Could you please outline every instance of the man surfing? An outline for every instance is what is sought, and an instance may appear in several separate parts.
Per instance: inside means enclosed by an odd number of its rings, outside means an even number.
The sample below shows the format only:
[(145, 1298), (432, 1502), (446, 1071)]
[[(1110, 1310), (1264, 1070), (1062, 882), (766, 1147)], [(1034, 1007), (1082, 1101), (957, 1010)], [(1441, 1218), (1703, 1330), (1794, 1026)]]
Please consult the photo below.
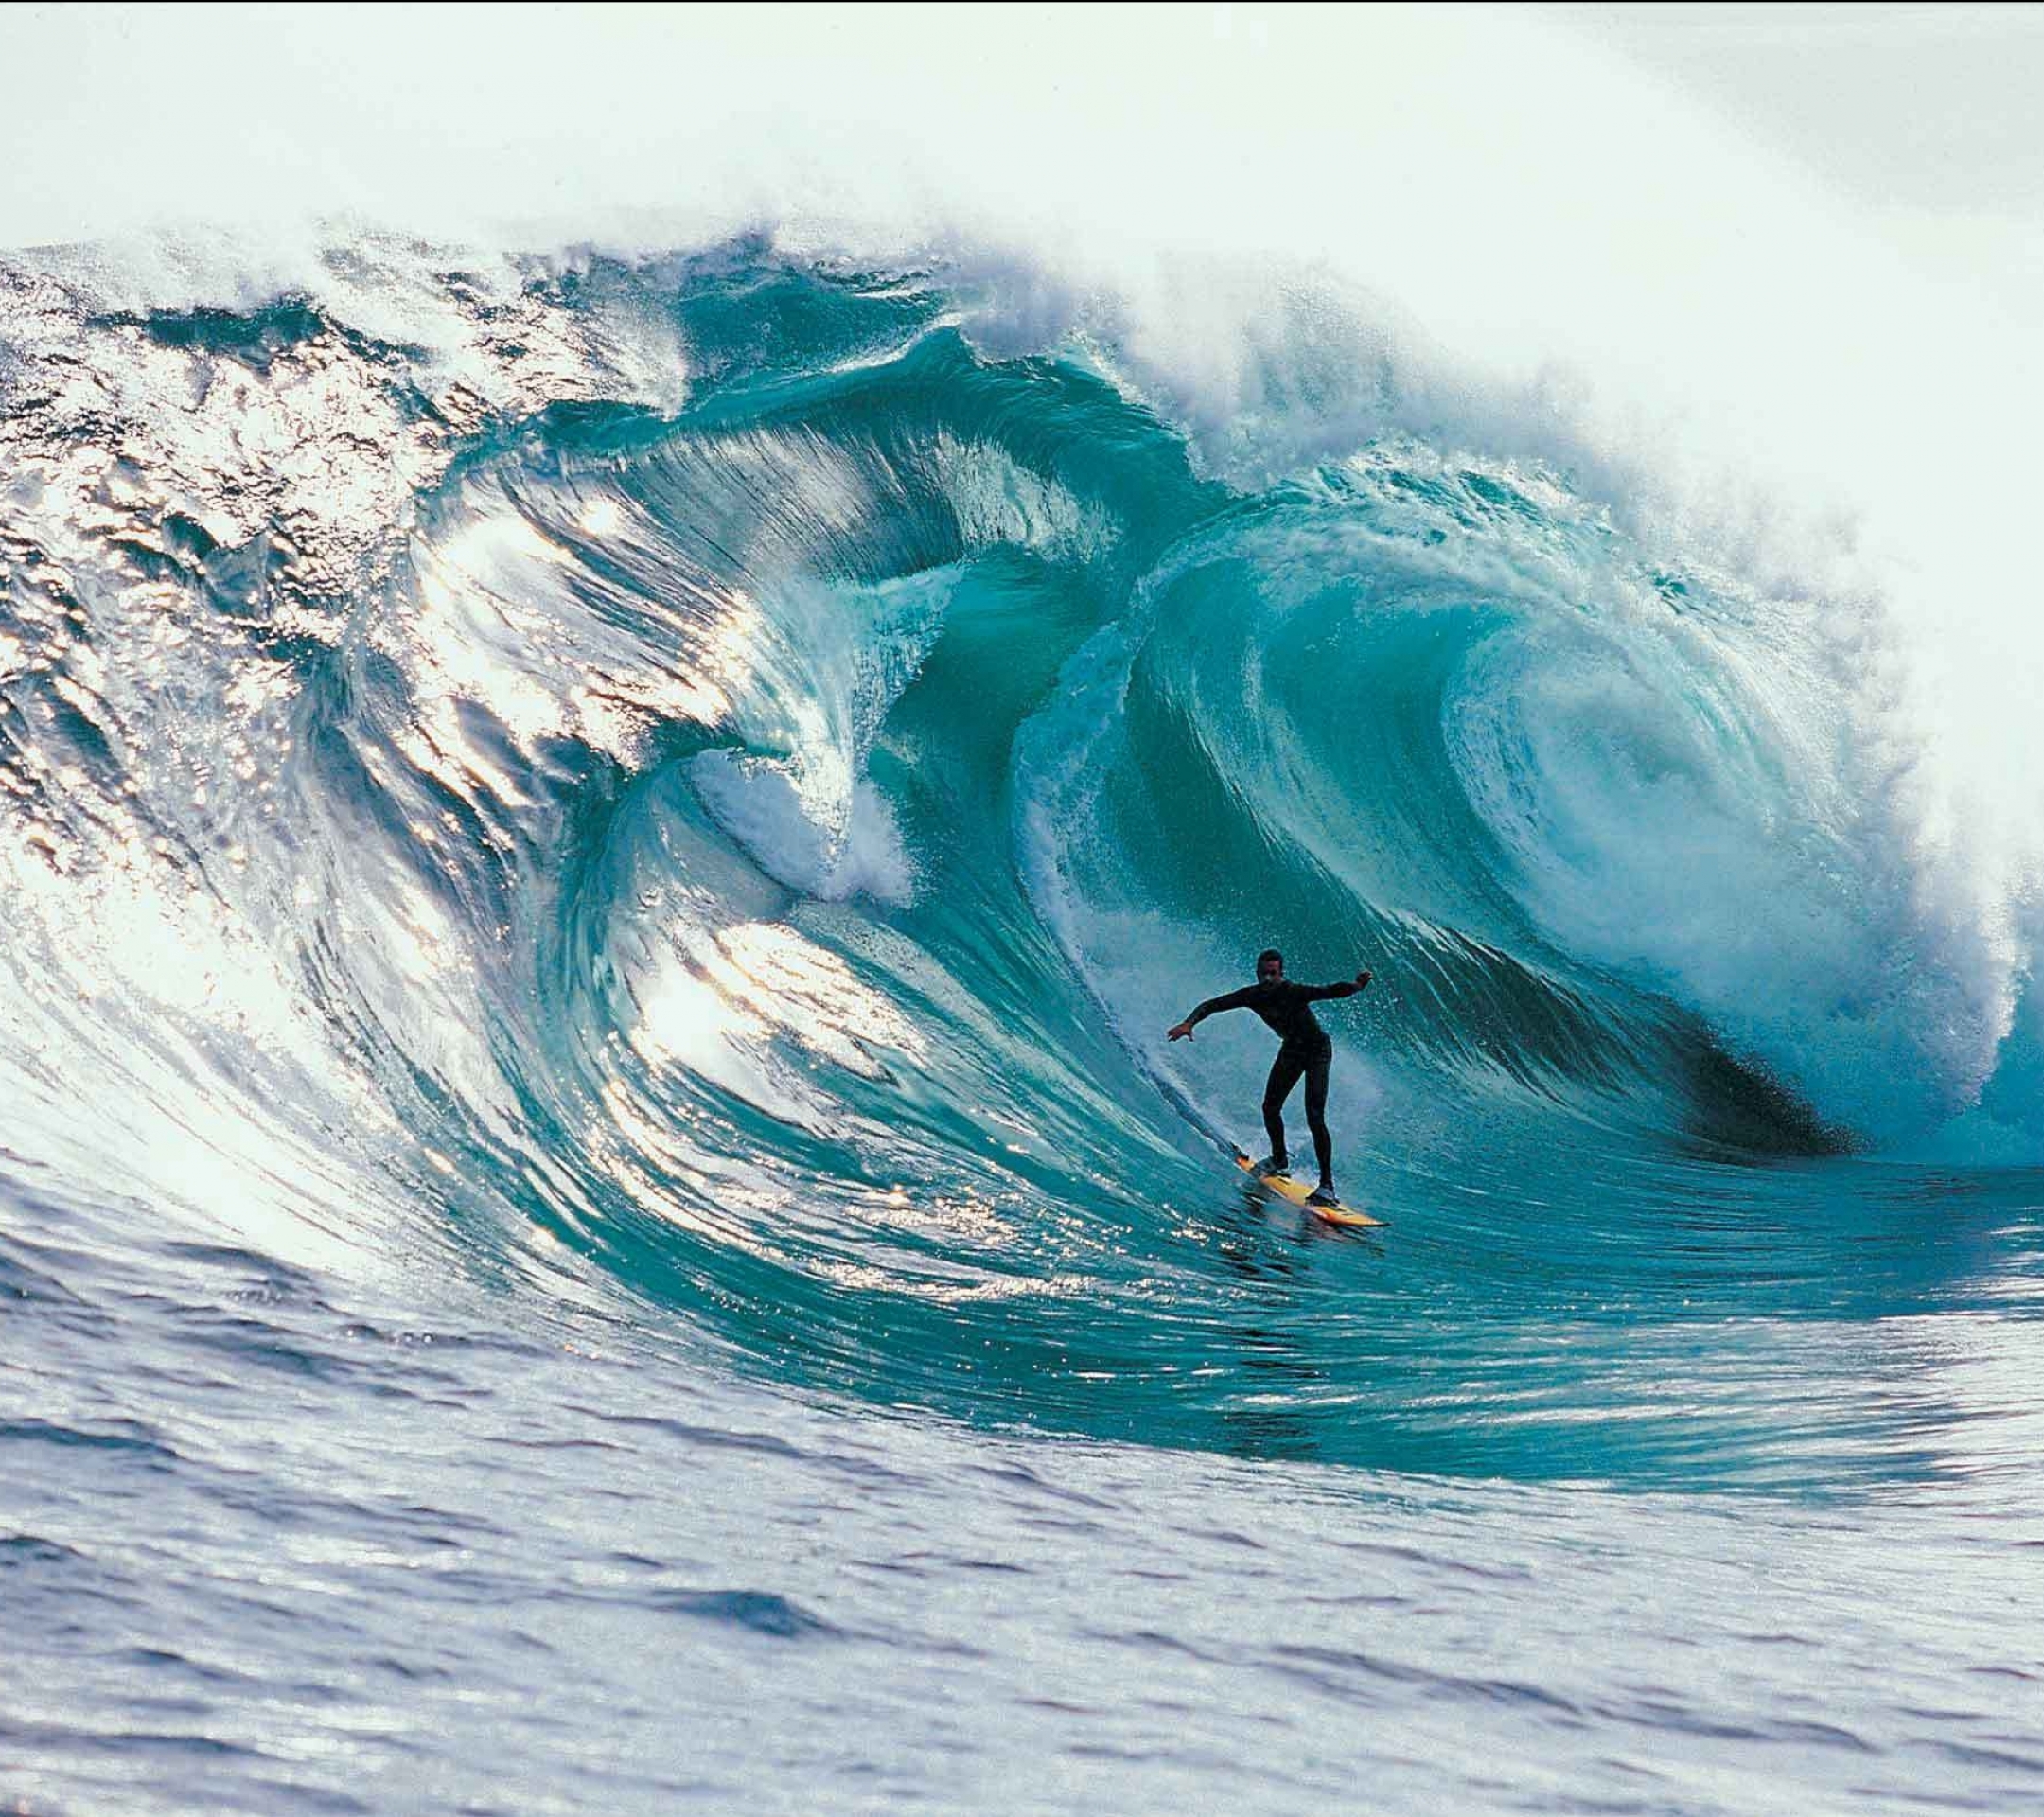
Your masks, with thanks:
[(1290, 1174), (1283, 1118), (1283, 1104), (1302, 1076), (1306, 1079), (1305, 1107), (1319, 1169), (1319, 1185), (1305, 1202), (1316, 1208), (1337, 1206), (1331, 1172), (1331, 1141), (1324, 1115), (1333, 1046), (1311, 1012), (1313, 1002), (1351, 997), (1370, 983), (1372, 972), (1361, 969), (1353, 980), (1315, 987), (1285, 980), (1282, 954), (1268, 948), (1257, 957), (1257, 983), (1203, 1002), (1168, 1032), (1170, 1041), (1191, 1038), (1195, 1025), (1213, 1014), (1249, 1007), (1281, 1040), (1265, 1088), (1261, 1110), (1271, 1144), (1270, 1155), (1254, 1170), (1260, 1174)]

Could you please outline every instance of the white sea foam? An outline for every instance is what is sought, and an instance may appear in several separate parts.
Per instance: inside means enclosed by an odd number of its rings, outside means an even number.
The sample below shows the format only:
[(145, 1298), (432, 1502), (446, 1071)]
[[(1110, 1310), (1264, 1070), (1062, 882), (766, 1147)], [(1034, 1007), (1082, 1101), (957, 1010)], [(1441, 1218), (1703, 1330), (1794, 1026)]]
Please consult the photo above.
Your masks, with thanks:
[(912, 895), (914, 872), (890, 809), (870, 782), (850, 783), (842, 826), (835, 826), (805, 805), (796, 773), (786, 762), (717, 750), (701, 753), (691, 767), (696, 786), (722, 828), (741, 842), (766, 873), (789, 887), (829, 901), (863, 894), (892, 904), (905, 904)]

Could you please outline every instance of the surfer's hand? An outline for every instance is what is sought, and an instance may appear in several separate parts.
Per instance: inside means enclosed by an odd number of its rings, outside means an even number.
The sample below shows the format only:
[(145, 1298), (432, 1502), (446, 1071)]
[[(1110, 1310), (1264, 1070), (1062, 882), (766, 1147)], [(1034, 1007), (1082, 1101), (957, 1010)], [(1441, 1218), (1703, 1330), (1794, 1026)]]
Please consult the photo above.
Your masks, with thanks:
[(1174, 1026), (1168, 1031), (1168, 1038), (1172, 1041), (1192, 1038), (1193, 1032), (1192, 1025), (1189, 1020)]
[(1358, 972), (1354, 981), (1358, 990), (1365, 988), (1370, 983), (1373, 975), (1371, 971), (1366, 968)]

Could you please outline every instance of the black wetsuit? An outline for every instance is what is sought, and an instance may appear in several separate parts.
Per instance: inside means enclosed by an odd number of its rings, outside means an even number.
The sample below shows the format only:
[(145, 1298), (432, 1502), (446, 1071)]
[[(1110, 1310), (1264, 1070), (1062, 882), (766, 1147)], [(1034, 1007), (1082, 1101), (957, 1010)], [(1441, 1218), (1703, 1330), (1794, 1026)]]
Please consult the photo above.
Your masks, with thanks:
[(1362, 988), (1351, 980), (1318, 987), (1280, 979), (1257, 983), (1201, 1003), (1186, 1020), (1189, 1027), (1217, 1013), (1239, 1008), (1249, 1008), (1280, 1037), (1281, 1045), (1267, 1082), (1261, 1107), (1274, 1160), (1282, 1167), (1288, 1159), (1281, 1107), (1302, 1075), (1306, 1079), (1305, 1107), (1323, 1184), (1331, 1184), (1331, 1142), (1324, 1115), (1332, 1049), (1330, 1040), (1309, 1008), (1315, 1001), (1347, 997)]

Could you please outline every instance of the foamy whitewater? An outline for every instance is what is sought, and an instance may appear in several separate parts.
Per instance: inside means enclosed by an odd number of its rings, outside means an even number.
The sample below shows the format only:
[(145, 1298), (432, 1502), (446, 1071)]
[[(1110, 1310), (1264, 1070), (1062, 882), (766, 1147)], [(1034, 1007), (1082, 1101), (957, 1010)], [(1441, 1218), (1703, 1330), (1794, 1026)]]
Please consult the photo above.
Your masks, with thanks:
[[(993, 14), (977, 49), (895, 13), (761, 23), (567, 15), (560, 39), (475, 50), (474, 96), (433, 84), (468, 27), (433, 14), (376, 90), (389, 47), (322, 13), (260, 54), (298, 73), (129, 173), (94, 132), (193, 46), (125, 14), (56, 187), (0, 196), (0, 860), (8, 906), (0, 1073), (0, 1802), (21, 1810), (1885, 1811), (2044, 1806), (2037, 1326), (2044, 1279), (2038, 633), (2026, 455), (2035, 358), (2019, 327), (1905, 271), (1791, 174), (1549, 26), (1489, 13), (1337, 23), (1224, 8), (1212, 18)], [(1162, 1036), (1273, 943), (1313, 981), (1374, 969), (1368, 993), (1328, 1007), (1340, 1183), (1385, 1229), (1333, 1234), (1243, 1184), (1270, 1039), (1244, 1015)], [(1021, 58), (1061, 80), (1025, 102)]]

